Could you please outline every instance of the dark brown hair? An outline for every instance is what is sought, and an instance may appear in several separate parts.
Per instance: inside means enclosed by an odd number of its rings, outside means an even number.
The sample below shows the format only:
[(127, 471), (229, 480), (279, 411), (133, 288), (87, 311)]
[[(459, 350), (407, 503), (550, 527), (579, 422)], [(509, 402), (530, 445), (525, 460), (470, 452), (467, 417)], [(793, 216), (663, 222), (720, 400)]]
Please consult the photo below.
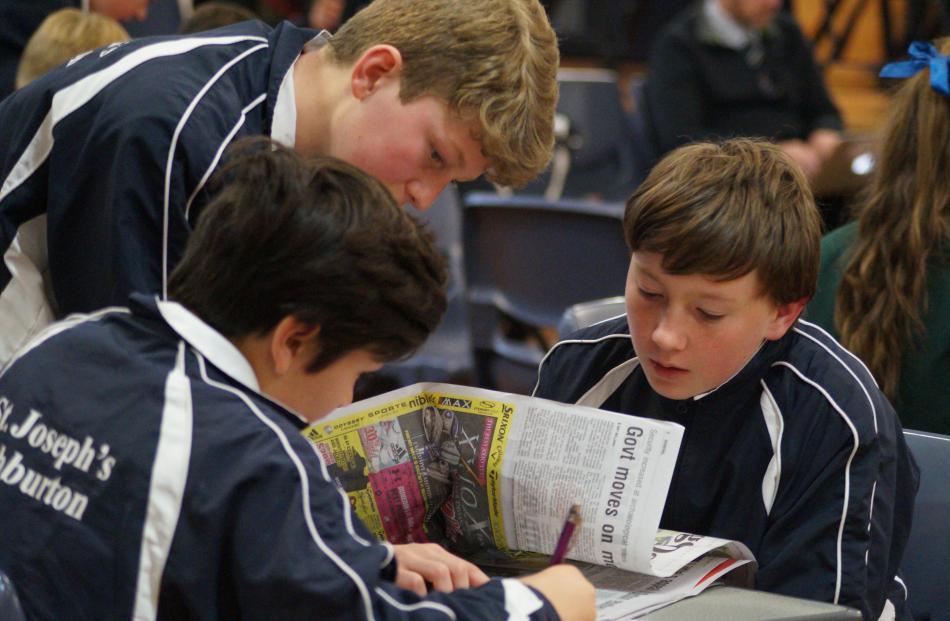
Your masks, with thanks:
[(320, 326), (320, 351), (309, 370), (317, 372), (351, 350), (366, 349), (384, 362), (408, 355), (420, 345), (439, 322), (446, 306), (444, 260), (435, 248), (430, 234), (395, 202), (382, 184), (348, 163), (326, 157), (307, 159), (266, 139), (249, 139), (231, 148), (228, 162), (217, 174), (221, 190), (203, 212), (186, 247), (184, 257), (170, 277), (169, 298), (179, 302), (228, 338), (267, 333), (288, 315), (308, 324)]
[(670, 274), (702, 274), (721, 280), (731, 280), (756, 271), (764, 293), (781, 305), (813, 296), (816, 285), (820, 254), (821, 220), (806, 179), (800, 169), (775, 144), (747, 139), (732, 139), (719, 144), (699, 143), (680, 147), (661, 160), (627, 203), (624, 221), (625, 236), (631, 251), (644, 250), (662, 255), (662, 268)]

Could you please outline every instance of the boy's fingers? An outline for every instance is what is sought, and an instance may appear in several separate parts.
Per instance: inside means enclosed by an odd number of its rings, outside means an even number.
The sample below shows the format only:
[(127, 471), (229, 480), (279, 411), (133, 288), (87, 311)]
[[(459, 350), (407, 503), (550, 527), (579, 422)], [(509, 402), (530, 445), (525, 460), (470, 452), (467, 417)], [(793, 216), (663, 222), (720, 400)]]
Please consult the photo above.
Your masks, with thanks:
[[(451, 588), (455, 589), (477, 587), (489, 581), (488, 577), (475, 565), (452, 554), (436, 544), (426, 544), (425, 551), (431, 560), (447, 568), (451, 582)], [(434, 586), (436, 581), (432, 581)]]
[(423, 598), (427, 593), (425, 581), (421, 575), (411, 570), (400, 568), (397, 569), (397, 574), (395, 582), (398, 587), (411, 591)]
[(450, 553), (437, 544), (406, 544), (394, 546), (400, 571), (412, 572), (418, 575), (436, 590), (443, 592), (450, 592), (456, 589), (474, 587), (485, 583), (490, 579), (474, 565)]
[(489, 580), (475, 565), (457, 557), (453, 557), (446, 560), (446, 564), (450, 572), (453, 585), (455, 589), (477, 587)]
[(490, 581), (489, 576), (485, 574), (482, 570), (473, 564), (466, 562), (468, 569), (468, 579), (470, 587), (474, 588), (482, 585)]

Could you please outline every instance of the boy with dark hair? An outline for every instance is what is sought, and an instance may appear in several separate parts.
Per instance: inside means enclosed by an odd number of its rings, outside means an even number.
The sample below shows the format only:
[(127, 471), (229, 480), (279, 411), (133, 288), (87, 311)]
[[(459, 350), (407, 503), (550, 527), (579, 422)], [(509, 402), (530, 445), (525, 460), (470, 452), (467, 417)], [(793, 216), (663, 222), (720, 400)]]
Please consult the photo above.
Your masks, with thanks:
[(819, 261), (820, 219), (802, 171), (774, 144), (737, 139), (721, 143), (684, 146), (663, 159), (627, 203), (623, 229), (632, 254), (626, 289), (627, 315), (589, 327), (557, 344), (542, 363), (535, 395), (680, 423), (686, 430), (660, 526), (743, 541), (759, 561), (758, 589), (855, 606), (869, 619), (902, 610), (906, 594), (896, 575), (907, 540), (918, 476), (896, 415), (863, 364), (822, 330), (797, 318), (814, 292)]
[(544, 167), (552, 150), (558, 52), (556, 39), (538, 0), (375, 0), (332, 36), (284, 23), (273, 30), (259, 22), (247, 22), (195, 35), (142, 39), (81, 55), (0, 104), (0, 249), (6, 256), (0, 279), (0, 363), (7, 361), (36, 331), (57, 317), (123, 303), (131, 291), (168, 293), (168, 277), (201, 210), (210, 197), (205, 185), (229, 143), (240, 136), (265, 135), (306, 155), (328, 155), (344, 159), (380, 179), (399, 202), (426, 210), (448, 183), (487, 174), (501, 184), (524, 184)]
[[(495, 618), (593, 620), (593, 589), (573, 567), (562, 566), (519, 580), (490, 581), (477, 568), (432, 544), (395, 546), (374, 541), (330, 478), (325, 463), (299, 430), (351, 399), (356, 377), (419, 347), (445, 309), (445, 267), (427, 232), (394, 202), (384, 186), (348, 164), (328, 158), (307, 161), (266, 141), (237, 155), (223, 172), (228, 184), (203, 215), (169, 284), (169, 299), (135, 294), (129, 308), (108, 309), (53, 325), (17, 357), (0, 378), (0, 567), (11, 577), (30, 619), (478, 619)], [(426, 581), (439, 592), (426, 594)]]

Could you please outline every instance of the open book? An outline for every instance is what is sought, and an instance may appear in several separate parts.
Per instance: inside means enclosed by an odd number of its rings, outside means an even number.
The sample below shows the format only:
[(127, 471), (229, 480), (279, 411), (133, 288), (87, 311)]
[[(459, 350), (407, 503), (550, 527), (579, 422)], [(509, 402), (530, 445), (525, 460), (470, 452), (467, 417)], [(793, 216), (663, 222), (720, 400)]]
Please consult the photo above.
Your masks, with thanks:
[(742, 579), (749, 580), (755, 562), (747, 547), (737, 542), (658, 529), (683, 432), (680, 425), (540, 399), (456, 385), (428, 383), (410, 386), (341, 408), (305, 430), (305, 435), (316, 445), (332, 476), (347, 493), (356, 512), (377, 536), (393, 543), (434, 541), (491, 569), (542, 569), (544, 560), (525, 553), (552, 554), (570, 505), (580, 504), (583, 521), (567, 557), (576, 561), (598, 589), (598, 619), (628, 619), (697, 593), (721, 576), (745, 565)]

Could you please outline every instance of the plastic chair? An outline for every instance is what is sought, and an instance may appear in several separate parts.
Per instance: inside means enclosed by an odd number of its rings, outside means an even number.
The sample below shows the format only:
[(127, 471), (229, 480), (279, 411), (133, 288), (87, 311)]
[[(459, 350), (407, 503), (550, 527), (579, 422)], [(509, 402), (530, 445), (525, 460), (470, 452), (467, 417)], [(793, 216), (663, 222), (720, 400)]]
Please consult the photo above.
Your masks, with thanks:
[(476, 193), (466, 197), (463, 213), (466, 292), (475, 360), (475, 379), (480, 386), (526, 394), (534, 387), (537, 366), (553, 339), (553, 331), (565, 309), (573, 304), (618, 293), (623, 289), (630, 257), (622, 233), (623, 205), (614, 203), (593, 203), (581, 201), (547, 201), (540, 197), (522, 196), (506, 197)]
[(462, 209), (457, 189), (450, 185), (439, 196), (431, 208), (418, 216), (426, 223), (435, 236), (437, 246), (446, 259), (449, 268), (448, 307), (441, 323), (417, 352), (409, 359), (385, 366), (381, 373), (393, 376), (395, 384), (402, 386), (423, 381), (440, 381), (463, 382), (470, 380), (473, 367), (466, 307), (464, 296), (465, 282), (463, 271), (461, 231)]
[(26, 617), (20, 605), (14, 586), (6, 574), (0, 570), (0, 621), (26, 621)]
[(613, 296), (611, 297), (575, 304), (565, 310), (558, 325), (558, 338), (563, 339), (575, 331), (612, 318), (625, 314), (626, 309), (624, 296)]
[(558, 74), (560, 93), (558, 102), (556, 127), (558, 138), (554, 159), (551, 168), (518, 193), (522, 194), (543, 195), (550, 201), (563, 198), (617, 200), (626, 200), (644, 175), (635, 158), (633, 139), (628, 119), (622, 105), (616, 72), (604, 69), (571, 68), (561, 70)]
[(950, 469), (950, 436), (905, 429), (905, 439), (920, 469), (920, 486), (914, 506), (914, 517), (910, 535), (902, 562), (901, 575), (908, 589), (908, 604), (916, 619), (950, 620), (950, 590), (946, 587), (950, 580), (950, 483), (946, 477)]
[(656, 140), (653, 134), (653, 129), (648, 102), (644, 92), (646, 80), (644, 75), (638, 75), (631, 78), (629, 84), (629, 93), (633, 106), (632, 112), (628, 114), (628, 122), (631, 133), (636, 184), (641, 183), (658, 160), (660, 155)]
[(639, 0), (559, 0), (551, 3), (550, 14), (551, 23), (557, 34), (562, 57), (580, 56), (596, 58), (607, 64), (618, 59), (628, 56), (630, 45), (625, 28), (626, 17), (639, 5)]

